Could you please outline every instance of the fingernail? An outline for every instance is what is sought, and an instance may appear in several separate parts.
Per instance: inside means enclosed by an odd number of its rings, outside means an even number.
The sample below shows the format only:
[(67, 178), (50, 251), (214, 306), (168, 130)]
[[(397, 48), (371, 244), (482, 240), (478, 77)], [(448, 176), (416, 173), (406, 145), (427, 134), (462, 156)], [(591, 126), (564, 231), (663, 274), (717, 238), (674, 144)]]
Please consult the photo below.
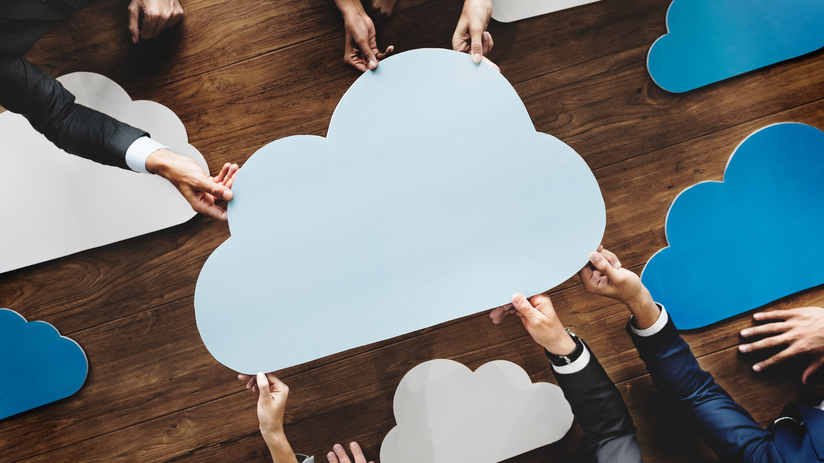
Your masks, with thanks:
[(761, 314), (759, 313), (757, 313), (753, 315), (753, 318), (757, 320), (761, 318)]
[(747, 345), (740, 345), (739, 348), (740, 352), (748, 352), (749, 350), (749, 346)]
[(375, 69), (376, 67), (376, 62), (374, 60), (370, 60), (368, 65), (370, 69)]
[(512, 296), (512, 299), (513, 303), (517, 304), (521, 304), (522, 303), (524, 298), (523, 297), (521, 294), (516, 293), (516, 294)]
[(746, 330), (742, 330), (741, 333), (742, 336), (745, 337), (749, 336), (750, 332), (749, 330), (745, 329)]
[(481, 55), (479, 53), (475, 53), (473, 57), (473, 61), (476, 63), (480, 63), (481, 59)]
[(753, 366), (753, 370), (757, 372), (760, 371), (761, 371), (762, 367), (761, 364), (756, 364)]
[(262, 380), (266, 378), (265, 377), (264, 373), (258, 371), (257, 376), (258, 381), (264, 381)]
[(335, 444), (333, 448), (336, 450), (342, 450), (342, 446), (339, 444)]
[(596, 262), (600, 260), (601, 258), (600, 254), (596, 252), (597, 253), (593, 253), (590, 257), (592, 262)]

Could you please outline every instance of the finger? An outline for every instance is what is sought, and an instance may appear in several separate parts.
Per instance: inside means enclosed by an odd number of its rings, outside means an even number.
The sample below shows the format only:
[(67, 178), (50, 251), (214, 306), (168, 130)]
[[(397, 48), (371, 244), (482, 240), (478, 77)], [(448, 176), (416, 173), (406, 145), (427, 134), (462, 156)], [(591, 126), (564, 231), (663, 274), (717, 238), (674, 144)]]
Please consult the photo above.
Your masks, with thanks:
[[(228, 177), (224, 184), (230, 191), (224, 193), (224, 197), (228, 200), (232, 199), (233, 195), (231, 189), (236, 179), (239, 172), (240, 168), (237, 164), (233, 164), (229, 172)], [(226, 193), (230, 193), (231, 197), (226, 197)]]
[(753, 370), (760, 371), (768, 367), (781, 362), (791, 357), (796, 353), (792, 346), (787, 348), (783, 350), (764, 361), (758, 363), (753, 366)]
[(346, 58), (345, 57), (344, 62), (346, 66), (350, 67), (362, 72), (366, 72), (368, 69), (366, 65), (362, 59), (354, 56), (350, 56)]
[(226, 163), (218, 174), (214, 179), (213, 181), (217, 183), (223, 183), (226, 177), (231, 166), (231, 164), (230, 163)]
[(756, 313), (753, 316), (754, 319), (759, 321), (766, 320), (786, 320), (793, 317), (796, 313), (795, 309), (791, 309), (787, 310), (774, 310)]
[(264, 373), (258, 372), (256, 378), (256, 382), (259, 389), (259, 404), (262, 406), (267, 405), (272, 402), (272, 396), (269, 389), (269, 383)]
[(483, 55), (483, 29), (476, 26), (474, 27), (470, 27), (471, 45), (471, 52), (472, 58), (475, 63), (480, 63)]
[(505, 317), (506, 313), (504, 307), (497, 307), (491, 311), (489, 316), (494, 324), (500, 324)]
[(134, 44), (138, 43), (139, 39), (140, 30), (139, 29), (139, 17), (140, 9), (134, 1), (128, 6), (129, 19), (129, 23), (128, 27), (131, 35), (131, 39)]
[(539, 314), (525, 297), (519, 293), (517, 293), (512, 296), (512, 302), (513, 306), (520, 314), (524, 315), (529, 322), (537, 322), (537, 318)]
[(483, 56), (481, 60), (490, 66), (496, 71), (500, 73), (500, 69), (495, 63), (490, 60), (485, 56)]
[(142, 27), (140, 33), (140, 37), (144, 39), (148, 39), (153, 38), (157, 22), (157, 17), (153, 14), (144, 10), (143, 13), (143, 22)]
[(166, 12), (161, 12), (156, 15), (155, 26), (151, 36), (148, 38), (155, 38), (159, 36), (162, 32), (166, 30), (170, 18), (170, 14)]
[(621, 265), (619, 260), (617, 256), (612, 252), (605, 249), (601, 249), (603, 250), (598, 252), (609, 261), (612, 266), (616, 269), (620, 269)]
[(488, 31), (485, 31), (483, 35), (483, 54), (486, 56), (492, 49), (494, 45), (494, 42), (491, 35)]
[(172, 15), (168, 23), (167, 22), (167, 27), (170, 28), (174, 27), (183, 17), (184, 11), (182, 7), (179, 2), (175, 1), (175, 6), (174, 4)]
[(193, 205), (193, 210), (204, 215), (211, 217), (215, 219), (223, 221), (227, 220), (227, 213), (224, 209), (219, 206), (213, 204), (209, 205), (199, 201), (196, 205)]
[(377, 66), (377, 60), (368, 40), (362, 40), (357, 42), (358, 45), (366, 63), (366, 67), (371, 70), (374, 70)]
[(327, 455), (328, 462), (331, 463), (339, 463), (337, 457), (334, 452), (329, 452)]
[(603, 244), (600, 244), (596, 251), (600, 253), (604, 248)]
[(352, 463), (348, 456), (344, 448), (340, 444), (336, 444), (333, 446), (333, 450), (338, 459), (340, 463)]
[(819, 356), (814, 358), (810, 365), (805, 370), (802, 375), (802, 384), (807, 384), (809, 379), (811, 375), (813, 375), (824, 362), (824, 356)]
[(376, 56), (379, 61), (384, 59), (391, 55), (394, 50), (394, 46), (390, 45), (390, 47), (389, 45), (384, 53), (377, 53)]
[(785, 344), (787, 343), (785, 335), (779, 335), (766, 338), (753, 343), (747, 344), (743, 344), (739, 346), (739, 350), (744, 353), (762, 349), (774, 347)]
[(781, 333), (785, 332), (789, 330), (789, 325), (783, 322), (776, 322), (758, 326), (752, 327), (742, 330), (740, 334), (743, 337), (747, 337), (759, 335)]
[(350, 443), (350, 448), (353, 457), (355, 461), (354, 463), (366, 463), (366, 459), (358, 443), (354, 441)]
[(601, 255), (599, 252), (594, 252), (589, 255), (590, 261), (594, 267), (608, 278), (613, 281), (620, 276), (619, 275), (616, 269), (612, 267), (608, 260)]

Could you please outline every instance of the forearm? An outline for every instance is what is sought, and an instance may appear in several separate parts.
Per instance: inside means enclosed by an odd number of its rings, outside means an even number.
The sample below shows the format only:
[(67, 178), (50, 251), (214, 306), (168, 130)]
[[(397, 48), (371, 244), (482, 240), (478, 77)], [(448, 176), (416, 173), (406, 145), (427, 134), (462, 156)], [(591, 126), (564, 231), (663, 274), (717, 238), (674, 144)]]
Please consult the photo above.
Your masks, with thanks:
[(556, 378), (564, 393), (581, 428), (585, 433), (582, 445), (583, 461), (604, 461), (604, 456), (608, 460), (610, 455), (619, 454), (625, 456), (625, 461), (643, 461), (640, 445), (636, 437), (636, 430), (622, 396), (597, 360), (590, 352), (589, 362), (582, 370), (569, 374), (555, 373)]
[(74, 96), (55, 79), (20, 56), (4, 55), (0, 57), (0, 105), (13, 112), (23, 115), (37, 131), (43, 134), (58, 147), (70, 153), (104, 164), (126, 168), (125, 157), (126, 150), (139, 137), (148, 135), (145, 131), (139, 130), (92, 109), (76, 104)]
[(648, 337), (641, 337), (632, 333), (631, 326), (627, 326), (638, 352), (659, 392), (667, 399), (673, 402), (677, 410), (688, 419), (702, 438), (720, 458), (738, 461), (782, 461), (774, 459), (777, 454), (770, 434), (756, 423), (749, 413), (736, 403), (722, 387), (715, 382), (711, 374), (701, 369), (685, 341), (681, 338), (670, 319), (661, 331)]
[(299, 463), (284, 433), (282, 432), (274, 433), (270, 433), (262, 431), (262, 433), (269, 449), (274, 463)]

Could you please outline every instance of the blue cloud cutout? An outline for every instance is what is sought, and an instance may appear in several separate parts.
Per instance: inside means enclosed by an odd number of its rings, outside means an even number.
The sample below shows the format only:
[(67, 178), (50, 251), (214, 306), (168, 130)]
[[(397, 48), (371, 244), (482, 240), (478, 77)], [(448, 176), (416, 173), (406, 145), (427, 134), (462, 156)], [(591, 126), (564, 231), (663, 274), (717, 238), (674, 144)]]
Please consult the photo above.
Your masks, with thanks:
[(684, 92), (818, 50), (824, 46), (824, 1), (810, 0), (674, 0), (670, 6), (667, 15), (668, 34), (661, 37), (652, 45), (647, 58), (648, 70), (655, 83), (665, 90), (678, 93)]
[(783, 123), (766, 127), (752, 134), (737, 147), (727, 165), (723, 182), (701, 182), (681, 192), (671, 206), (666, 219), (666, 235), (670, 247), (662, 249), (649, 260), (642, 274), (642, 280), (656, 300), (664, 305), (679, 329), (699, 328), (756, 308), (780, 298), (824, 283), (824, 269), (810, 263), (824, 232), (824, 132), (807, 125), (796, 123)]
[[(0, 309), (0, 419), (5, 418), (70, 396), (78, 391), (85, 381), (88, 369), (87, 359), (81, 347), (73, 340), (60, 336), (59, 332), (50, 324), (41, 321), (27, 322), (24, 317), (9, 309)], [(45, 374), (56, 380), (50, 381), (32, 381), (32, 378), (41, 377)]]
[(577, 272), (600, 242), (605, 226), (605, 207), (596, 179), (581, 157), (557, 138), (537, 132), (514, 88), (487, 64), (476, 65), (467, 55), (447, 50), (424, 49), (402, 53), (382, 61), (378, 69), (363, 74), (346, 93), (333, 114), (327, 137), (292, 136), (265, 145), (245, 163), (233, 188), (235, 196), (229, 205), (229, 224), (232, 236), (209, 257), (198, 279), (194, 300), (198, 330), (207, 348), (218, 361), (240, 372), (272, 371), (444, 322), (507, 303), (513, 292), (537, 294), (559, 284)]

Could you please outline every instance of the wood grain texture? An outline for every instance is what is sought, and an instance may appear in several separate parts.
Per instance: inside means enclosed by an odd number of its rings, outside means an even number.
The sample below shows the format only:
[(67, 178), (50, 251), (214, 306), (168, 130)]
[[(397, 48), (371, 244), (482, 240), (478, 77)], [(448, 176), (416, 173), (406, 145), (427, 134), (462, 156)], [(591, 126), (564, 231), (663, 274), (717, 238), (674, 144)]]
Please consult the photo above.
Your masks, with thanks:
[[(12, 308), (31, 320), (46, 320), (80, 343), (88, 354), (91, 369), (85, 386), (72, 398), (0, 421), (0, 460), (11, 462), (95, 461), (184, 462), (267, 461), (270, 457), (256, 426), (256, 395), (244, 390), (233, 372), (218, 364), (207, 352), (196, 331), (192, 298), (198, 274), (208, 255), (230, 235), (227, 224), (200, 217), (173, 228), (0, 275), (0, 307)], [(653, 84), (644, 65), (650, 45), (666, 31), (664, 20), (670, 0), (611, 0), (509, 24), (490, 24), (496, 45), (491, 55), (522, 98), (537, 130), (555, 135), (578, 151), (594, 171), (607, 204), (606, 246), (619, 254), (624, 266), (639, 273), (648, 258), (666, 244), (663, 225), (668, 206), (680, 191), (700, 181), (721, 180), (726, 162), (740, 141), (757, 129), (776, 122), (797, 121), (824, 128), (824, 62), (821, 51), (684, 94), (669, 94)], [(134, 98), (161, 102), (181, 116), (191, 143), (203, 153), (215, 173), (224, 162), (242, 163), (266, 143), (293, 134), (325, 135), (337, 102), (359, 74), (342, 66), (344, 33), (339, 16), (326, 0), (273, 1), (184, 0), (186, 15), (180, 26), (155, 42), (129, 44), (124, 0), (101, 0), (59, 25), (33, 48), (27, 57), (54, 75), (83, 70), (113, 77)], [(332, 444), (359, 440), (370, 458), (377, 460), (382, 437), (395, 425), (392, 407), (393, 393), (403, 375), (419, 363), (436, 358), (454, 359), (473, 369), (494, 359), (510, 360), (523, 367), (534, 381), (556, 382), (541, 349), (529, 339), (516, 319), (492, 325), (483, 306), (476, 314), (276, 372), (292, 388), (286, 420), (292, 447), (323, 461)], [(551, 291), (562, 321), (585, 338), (621, 391), (635, 420), (647, 462), (716, 461), (714, 455), (659, 396), (624, 329), (629, 312), (620, 304), (586, 293), (575, 276)], [(764, 426), (799, 392), (804, 358), (757, 374), (750, 367), (766, 354), (740, 355), (738, 331), (753, 324), (749, 312), (683, 335), (703, 365)], [(461, 1), (400, 0), (391, 19), (378, 26), (378, 43), (401, 51), (422, 47), (448, 47), (461, 9)], [(574, 461), (583, 434), (576, 423), (561, 441), (508, 460), (514, 462)], [(815, 288), (766, 305), (771, 309), (824, 304), (824, 288)], [(33, 381), (49, 373), (32, 372)]]

